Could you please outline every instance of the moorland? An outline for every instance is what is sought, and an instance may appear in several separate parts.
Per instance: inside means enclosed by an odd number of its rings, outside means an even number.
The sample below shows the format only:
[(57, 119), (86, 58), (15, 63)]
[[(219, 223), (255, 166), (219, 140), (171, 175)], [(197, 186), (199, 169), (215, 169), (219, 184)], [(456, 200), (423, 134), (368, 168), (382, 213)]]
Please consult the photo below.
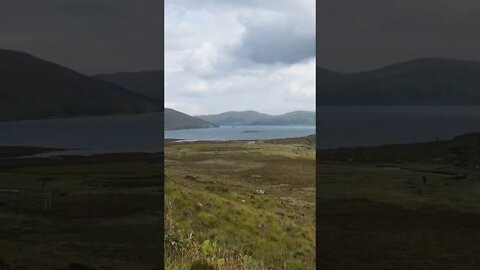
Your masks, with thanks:
[(268, 269), (315, 269), (315, 136), (277, 140), (213, 142), (209, 141), (187, 142), (179, 142), (175, 140), (167, 140), (165, 146), (165, 194), (166, 250), (165, 255), (166, 269)]
[(477, 269), (479, 264), (480, 240), (480, 134), (468, 134), (449, 140), (422, 143), (336, 149), (320, 149), (317, 153), (317, 243), (320, 259), (317, 266), (321, 269)]
[[(58, 150), (52, 149), (21, 147), (2, 147), (0, 151), (0, 269), (29, 269), (34, 270), (69, 269), (100, 270), (113, 269), (117, 270), (162, 269), (163, 261), (160, 255), (163, 247), (162, 221), (163, 213), (162, 202), (163, 156), (159, 154), (129, 153), (123, 154), (106, 154), (90, 156), (78, 156), (34, 157), (35, 154)], [(45, 208), (45, 192), (51, 193), (50, 208)], [(47, 191), (43, 186), (45, 179), (49, 179)]]

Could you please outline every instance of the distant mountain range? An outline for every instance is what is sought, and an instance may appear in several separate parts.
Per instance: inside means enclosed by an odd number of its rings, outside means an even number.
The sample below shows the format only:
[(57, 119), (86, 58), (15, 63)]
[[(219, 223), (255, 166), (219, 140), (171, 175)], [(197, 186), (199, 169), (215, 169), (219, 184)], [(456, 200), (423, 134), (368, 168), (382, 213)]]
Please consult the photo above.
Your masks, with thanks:
[(317, 105), (457, 105), (480, 104), (480, 62), (437, 58), (424, 58), (402, 63), (395, 64), (371, 71), (355, 73), (342, 73), (320, 68), (316, 69), (317, 99)]
[(202, 128), (213, 128), (218, 126), (212, 123), (199, 119), (169, 108), (165, 108), (164, 121), (164, 126), (165, 130), (191, 129)]
[(130, 72), (125, 72), (109, 74), (104, 74), (96, 75), (95, 78), (109, 82), (120, 86), (130, 90), (152, 98), (156, 99), (159, 103), (164, 104), (164, 72), (160, 70), (154, 71)]
[(7, 50), (0, 50), (0, 120), (38, 119), (43, 118), (117, 114), (130, 114), (161, 111), (163, 108), (163, 104), (152, 98), (128, 90), (119, 86), (84, 75), (69, 69), (22, 52)]
[[(164, 72), (160, 71), (126, 72), (100, 75), (89, 77), (69, 69), (22, 52), (0, 49), (0, 120), (39, 119), (43, 118), (87, 116), (117, 114), (130, 114), (163, 111)], [(424, 58), (396, 64), (370, 71), (354, 73), (343, 73), (317, 67), (317, 105), (333, 106), (338, 105), (459, 105), (480, 104), (480, 62), (437, 58)], [(315, 112), (298, 111), (280, 115), (269, 115), (253, 111), (227, 112), (215, 115), (202, 115), (194, 117), (170, 111), (169, 113), (175, 121), (170, 123), (169, 130), (188, 127), (209, 127), (217, 125), (315, 125)]]
[[(330, 106), (345, 105), (457, 105), (480, 104), (480, 62), (439, 58), (423, 58), (395, 64), (369, 71), (353, 73), (338, 72), (318, 67), (316, 71), (317, 97), (317, 104)], [(143, 72), (104, 74), (95, 77), (115, 84), (155, 99), (163, 104), (163, 90), (164, 76), (163, 71), (145, 71)], [(219, 124), (226, 124), (249, 125), (256, 121), (261, 121), (269, 119), (268, 115), (252, 112), (228, 112), (227, 115), (211, 116), (200, 116)]]
[(315, 112), (305, 111), (295, 111), (280, 115), (272, 115), (261, 113), (254, 111), (231, 111), (223, 113), (212, 115), (204, 115), (194, 116), (196, 117), (209, 122), (213, 123), (217, 125), (315, 125), (315, 121), (316, 117)]
[[(439, 58), (421, 58), (415, 60), (398, 63), (370, 71), (353, 73), (338, 72), (318, 67), (316, 71), (317, 97), (317, 105), (341, 105), (457, 105), (480, 104), (480, 62)], [(127, 89), (155, 99), (163, 104), (163, 95), (164, 75), (163, 71), (145, 71), (140, 72), (105, 74), (95, 76), (95, 78), (116, 84)], [(219, 116), (218, 124), (229, 124), (234, 122), (239, 125), (252, 123), (252, 119), (261, 120), (269, 118), (268, 116), (252, 112), (238, 112), (243, 114), (239, 117), (233, 112), (229, 112), (227, 116)]]

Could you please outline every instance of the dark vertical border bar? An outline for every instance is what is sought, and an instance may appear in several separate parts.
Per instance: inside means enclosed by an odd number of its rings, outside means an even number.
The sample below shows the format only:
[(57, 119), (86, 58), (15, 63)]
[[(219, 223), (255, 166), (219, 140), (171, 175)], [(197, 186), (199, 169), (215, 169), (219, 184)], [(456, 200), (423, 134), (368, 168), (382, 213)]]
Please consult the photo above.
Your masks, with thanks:
[[(164, 181), (165, 177), (164, 176), (164, 146), (163, 148), (164, 142), (164, 120), (161, 124), (162, 126), (162, 132), (161, 136), (162, 144), (161, 156), (162, 154), (161, 171), (163, 171), (160, 186), (161, 192), (160, 205), (161, 209), (160, 214), (161, 212), (161, 217), (159, 217), (160, 222), (160, 226), (162, 243), (159, 256), (161, 258), (160, 261), (161, 269), (165, 269), (164, 257), (164, 253), (165, 253), (163, 240), (165, 237), (164, 206), (164, 192), (165, 188)], [(161, 24), (160, 34), (162, 38), (162, 41), (159, 49), (161, 50), (161, 57), (162, 65), (161, 63), (162, 73), (162, 90), (161, 88), (162, 93), (161, 97), (162, 109), (162, 113), (164, 113), (164, 106), (165, 84), (164, 82), (165, 66), (164, 56), (165, 50), (164, 51), (165, 37), (164, 32), (165, 18), (164, 14), (165, 10), (165, 0), (160, 0), (162, 4), (159, 12), (159, 16), (161, 16)]]
[[(320, 260), (321, 260), (320, 255), (320, 251), (319, 242), (320, 244), (319, 224), (318, 220), (319, 220), (319, 194), (318, 187), (319, 189), (318, 180), (318, 176), (319, 166), (317, 161), (316, 164), (316, 200), (315, 204), (316, 218), (315, 217), (316, 225), (316, 240), (315, 244), (316, 250), (316, 259), (317, 269), (319, 269), (318, 265)], [(319, 23), (320, 21), (318, 16), (319, 12), (319, 5), (317, 0), (316, 3), (316, 71), (317, 71), (320, 63), (319, 56), (320, 47), (319, 30)], [(317, 108), (316, 110), (316, 157), (318, 157), (318, 150), (320, 137), (319, 132), (319, 113)], [(319, 92), (317, 80), (319, 79), (317, 74), (315, 79), (316, 91), (316, 96), (315, 94), (316, 102), (316, 109), (319, 105), (319, 97), (318, 92)]]

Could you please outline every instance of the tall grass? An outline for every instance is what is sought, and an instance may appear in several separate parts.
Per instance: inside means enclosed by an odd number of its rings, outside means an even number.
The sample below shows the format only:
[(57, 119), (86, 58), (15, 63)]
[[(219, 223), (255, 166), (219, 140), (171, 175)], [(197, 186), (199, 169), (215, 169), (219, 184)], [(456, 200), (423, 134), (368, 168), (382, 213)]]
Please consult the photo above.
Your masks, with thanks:
[(174, 208), (172, 202), (166, 200), (165, 205), (165, 269), (170, 270), (261, 270), (270, 269), (261, 262), (255, 260), (250, 256), (236, 253), (222, 248), (215, 242), (208, 240), (201, 242), (196, 240), (193, 232), (188, 232), (179, 228), (173, 217)]

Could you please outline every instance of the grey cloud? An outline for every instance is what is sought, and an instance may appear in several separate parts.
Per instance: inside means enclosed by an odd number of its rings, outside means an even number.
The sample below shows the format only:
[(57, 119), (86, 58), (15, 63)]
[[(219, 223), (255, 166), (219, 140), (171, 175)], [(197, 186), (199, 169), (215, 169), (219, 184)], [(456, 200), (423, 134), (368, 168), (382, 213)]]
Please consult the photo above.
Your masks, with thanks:
[(236, 0), (173, 0), (175, 1), (169, 0), (166, 4), (170, 4), (176, 6), (182, 6), (190, 8), (188, 9), (195, 8), (208, 8), (212, 9), (220, 7), (220, 8), (231, 7), (235, 8), (238, 7), (261, 8), (265, 8), (266, 7), (270, 9), (280, 7), (285, 5), (289, 0), (240, 0), (242, 1)]
[(314, 13), (309, 11), (314, 9), (315, 1), (311, 0), (289, 1), (291, 0), (247, 0), (243, 1), (227, 0), (178, 0), (167, 2), (167, 9), (169, 5), (175, 11), (179, 12), (183, 9), (203, 9), (210, 10), (214, 12), (230, 12), (240, 14), (239, 19), (244, 28), (244, 33), (239, 42), (232, 46), (226, 48), (226, 53), (235, 55), (238, 57), (247, 59), (254, 62), (268, 64), (280, 62), (283, 63), (296, 63), (315, 56), (315, 41), (316, 43), (315, 30)]
[[(282, 113), (295, 110), (312, 110), (315, 105), (314, 101), (315, 89), (314, 85), (315, 69), (314, 61), (315, 49), (314, 0), (247, 0), (243, 1), (225, 0), (168, 0), (166, 7), (167, 37), (172, 39), (166, 51), (165, 100), (167, 105), (184, 112), (192, 114), (200, 114), (217, 113), (229, 110), (258, 110), (270, 113)], [(265, 107), (264, 100), (269, 100), (269, 106)]]
[(163, 1), (143, 0), (136, 1), (122, 0), (45, 0), (41, 1), (33, 0), (7, 0), (0, 3), (0, 48), (6, 48), (24, 51), (71, 68), (81, 72), (89, 74), (124, 71), (132, 71), (154, 69), (160, 69), (163, 65)]
[(98, 0), (71, 0), (69, 1), (55, 1), (50, 4), (51, 9), (52, 7), (52, 12), (62, 15), (70, 15), (82, 17), (107, 17), (124, 16), (127, 14), (127, 10), (122, 9), (121, 6), (117, 6), (114, 2), (109, 2)]
[(304, 31), (293, 19), (287, 18), (273, 20), (268, 22), (262, 22), (246, 20), (244, 22), (245, 30), (240, 43), (233, 51), (237, 54), (247, 58), (255, 62), (264, 63), (274, 63), (278, 62), (287, 63), (294, 63), (302, 61), (308, 58), (315, 57), (316, 45), (315, 31)]
[(428, 0), (416, 1), (394, 0), (366, 0), (362, 1), (350, 0), (326, 0), (317, 2), (318, 35), (319, 41), (317, 51), (317, 60), (320, 65), (340, 70), (353, 71), (364, 70), (401, 61), (422, 57), (443, 57), (465, 59), (480, 60), (480, 34), (480, 2), (471, 0)]

